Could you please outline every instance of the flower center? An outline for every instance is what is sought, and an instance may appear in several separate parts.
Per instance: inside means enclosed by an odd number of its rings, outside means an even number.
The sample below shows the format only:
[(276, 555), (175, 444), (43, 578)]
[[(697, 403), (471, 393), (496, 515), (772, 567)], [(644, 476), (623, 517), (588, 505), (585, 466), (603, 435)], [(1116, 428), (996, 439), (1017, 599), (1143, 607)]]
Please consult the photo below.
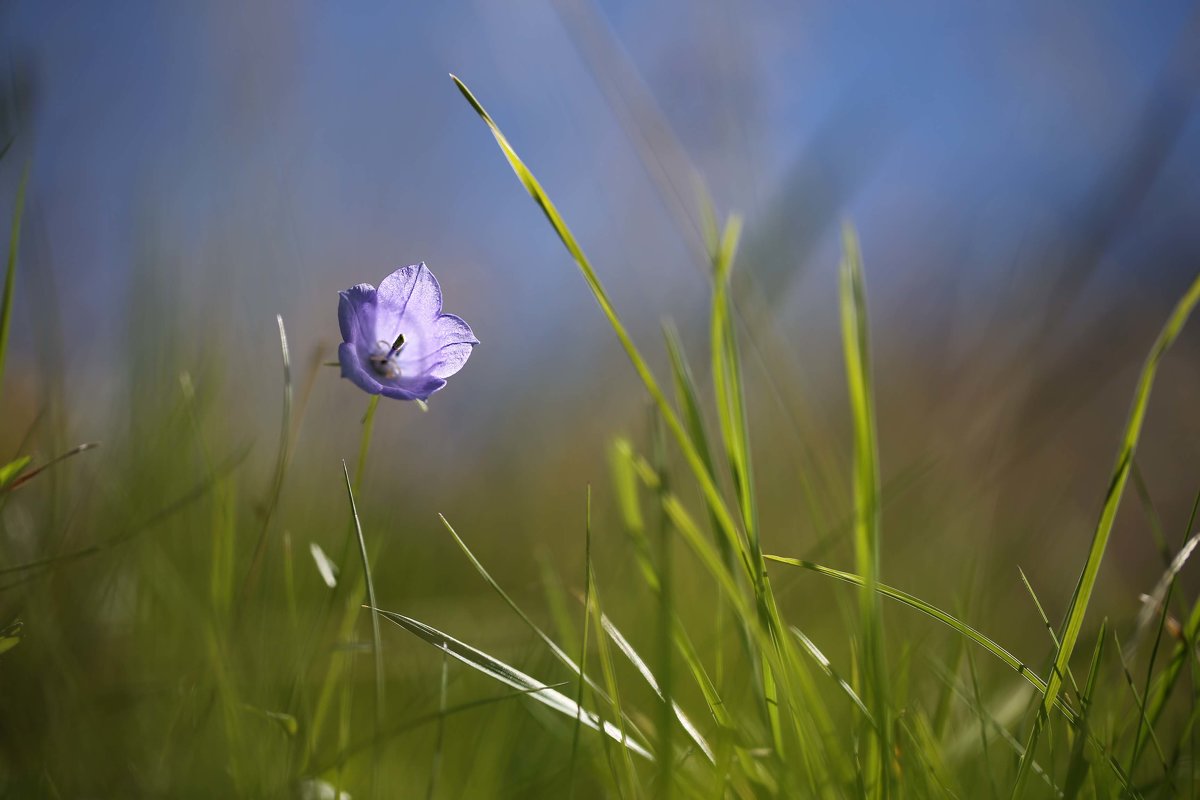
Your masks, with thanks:
[(377, 342), (378, 347), (369, 357), (369, 362), (376, 373), (385, 378), (394, 379), (400, 377), (400, 370), (397, 358), (405, 343), (405, 335), (401, 332), (390, 346), (384, 339)]

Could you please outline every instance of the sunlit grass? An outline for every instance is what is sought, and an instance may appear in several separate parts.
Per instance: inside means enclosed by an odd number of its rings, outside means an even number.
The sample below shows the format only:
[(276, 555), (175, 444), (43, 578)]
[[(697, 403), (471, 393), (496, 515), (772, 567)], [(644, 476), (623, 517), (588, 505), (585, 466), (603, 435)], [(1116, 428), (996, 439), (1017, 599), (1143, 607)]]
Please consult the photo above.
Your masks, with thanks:
[[(379, 397), (343, 412), (360, 423), (356, 469), (294, 462), (303, 411), (294, 407), (292, 365), (283, 319), (278, 320), (282, 367), (282, 409), (276, 455), (262, 493), (234, 471), (248, 450), (212, 432), (211, 403), (188, 372), (170, 378), (179, 391), (140, 407), (121, 473), (105, 476), (114, 501), (87, 505), (92, 541), (46, 544), (31, 556), (0, 564), (13, 619), (0, 619), (0, 693), (8, 727), (30, 743), (0, 760), (0, 788), (14, 796), (352, 796), (739, 797), (1171, 797), (1195, 788), (1199, 600), (1181, 625), (1169, 613), (1182, 599), (1176, 580), (1195, 544), (1195, 510), (1162, 578), (1132, 630), (1087, 614), (1148, 410), (1156, 371), (1200, 298), (1200, 277), (1179, 301), (1144, 364), (1107, 492), (1097, 486), (1101, 513), (1063, 621), (1057, 624), (1023, 571), (1020, 613), (1045, 647), (1045, 662), (1029, 662), (988, 632), (994, 622), (927, 601), (922, 588), (885, 564), (884, 499), (864, 261), (852, 229), (844, 235), (839, 303), (847, 387), (850, 523), (836, 530), (854, 559), (853, 573), (769, 546), (755, 467), (754, 428), (733, 286), (742, 221), (702, 214), (712, 272), (706, 359), (693, 357), (672, 324), (664, 327), (665, 380), (656, 374), (561, 213), (483, 106), (459, 79), (454, 80), (581, 273), (648, 396), (648, 428), (641, 437), (614, 430), (608, 459), (611, 481), (601, 490), (580, 486), (576, 523), (558, 534), (584, 541), (584, 562), (563, 573), (542, 560), (546, 608), (536, 608), (478, 553), (476, 535), (500, 538), (512, 532), (455, 530), (453, 507), (437, 520), (453, 545), (420, 560), (440, 580), (478, 584), (490, 613), (439, 607), (449, 624), (382, 600), (381, 563), (402, 576), (418, 558), (388, 543), (369, 511), (392, 501), (367, 480)], [(25, 521), (0, 516), (6, 534), (67, 515), (65, 494), (42, 484), (85, 445), (38, 464), (25, 451), (0, 459), (0, 515), (16, 492), (30, 498)], [(304, 475), (307, 485), (337, 485), (337, 507), (289, 513), (284, 486)], [(606, 554), (629, 567), (618, 580), (595, 555), (596, 501), (612, 506), (625, 536), (606, 540)], [(18, 199), (0, 319), (0, 381), (8, 339), (21, 205)], [(786, 604), (778, 585), (803, 578), (824, 601), (817, 609)], [(949, 635), (949, 655), (925, 644), (936, 629)], [(516, 550), (509, 560), (532, 563), (540, 555)], [(838, 583), (852, 586), (856, 604), (838, 594)], [(109, 664), (131, 672), (113, 680)], [(91, 670), (80, 654), (104, 661)], [(692, 366), (706, 365), (709, 386)]]

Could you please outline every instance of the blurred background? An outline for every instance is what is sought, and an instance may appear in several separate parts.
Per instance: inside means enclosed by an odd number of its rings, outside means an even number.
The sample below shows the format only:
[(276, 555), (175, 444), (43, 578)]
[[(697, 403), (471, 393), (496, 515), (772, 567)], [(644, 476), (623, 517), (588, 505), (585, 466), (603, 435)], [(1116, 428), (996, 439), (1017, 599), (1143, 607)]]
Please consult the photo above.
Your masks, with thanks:
[[(301, 422), (276, 524), (303, 548), (310, 539), (340, 553), (346, 514), (340, 459), (354, 460), (366, 395), (319, 363), (335, 357), (337, 291), (423, 259), (441, 280), (447, 310), (468, 319), (482, 343), (428, 410), (384, 401), (362, 496), (368, 537), (379, 541), (379, 602), (501, 651), (533, 649), (459, 555), (435, 516), (443, 512), (515, 595), (541, 600), (539, 558), (580, 586), (585, 486), (592, 485), (600, 574), (617, 604), (636, 570), (622, 552), (605, 448), (620, 433), (649, 451), (647, 397), (567, 254), (446, 74), (458, 74), (492, 114), (572, 225), (644, 352), (665, 377), (660, 321), (678, 325), (707, 398), (709, 276), (699, 221), (705, 192), (719, 214), (742, 213), (747, 224), (734, 278), (767, 550), (849, 566), (850, 443), (836, 297), (841, 222), (849, 219), (862, 237), (871, 319), (885, 494), (884, 579), (970, 616), (1026, 656), (1040, 658), (1047, 643), (1016, 572), (1022, 566), (1054, 619), (1063, 613), (1101, 505), (1138, 368), (1168, 312), (1200, 266), (1200, 14), (1194, 4), (912, 4), (563, 0), (523, 3), (52, 3), (12, 0), (0, 6), (0, 142), (14, 140), (0, 167), (0, 219), (9, 219), (22, 165), (31, 165), (10, 352), (0, 403), (0, 463), (27, 451), (41, 461), (82, 441), (103, 441), (3, 507), (4, 561), (13, 565), (102, 543), (230, 459), (240, 518), (253, 521), (270, 493), (282, 384), (275, 314), (287, 324)], [(1137, 463), (1149, 505), (1130, 492), (1118, 522), (1094, 611), (1128, 621), (1164, 566), (1152, 521), (1178, 546), (1200, 479), (1200, 331), (1187, 329), (1161, 374)], [(3, 618), (22, 616), (30, 643), (0, 660), (0, 685), (96, 664), (108, 691), (125, 691), (119, 633), (128, 613), (110, 584), (102, 591), (82, 577), (154, 548), (180, 521), (85, 562), (41, 572), (0, 594)], [(7, 768), (79, 744), (11, 697), (0, 730)], [(437, 660), (397, 634), (395, 668), (433, 692)], [(785, 574), (797, 610), (829, 596), (830, 586)], [(38, 611), (63, 626), (59, 645), (36, 644)], [(318, 588), (316, 572), (298, 560), (299, 580)], [(809, 625), (838, 627), (833, 611)]]

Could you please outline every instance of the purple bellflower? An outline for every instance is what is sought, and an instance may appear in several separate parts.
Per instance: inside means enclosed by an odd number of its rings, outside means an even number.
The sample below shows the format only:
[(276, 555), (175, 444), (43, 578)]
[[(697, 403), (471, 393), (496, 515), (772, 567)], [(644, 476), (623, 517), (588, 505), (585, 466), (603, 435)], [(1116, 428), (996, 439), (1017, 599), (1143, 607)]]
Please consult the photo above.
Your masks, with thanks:
[(468, 324), (458, 316), (442, 313), (442, 298), (439, 283), (423, 262), (416, 265), (402, 267), (383, 279), (378, 288), (368, 284), (360, 284), (340, 293), (339, 321), (343, 342), (339, 347), (340, 374), (367, 392), (397, 399), (423, 401), (446, 384), (446, 379), (458, 372), (466, 362), (474, 346), (479, 343)]

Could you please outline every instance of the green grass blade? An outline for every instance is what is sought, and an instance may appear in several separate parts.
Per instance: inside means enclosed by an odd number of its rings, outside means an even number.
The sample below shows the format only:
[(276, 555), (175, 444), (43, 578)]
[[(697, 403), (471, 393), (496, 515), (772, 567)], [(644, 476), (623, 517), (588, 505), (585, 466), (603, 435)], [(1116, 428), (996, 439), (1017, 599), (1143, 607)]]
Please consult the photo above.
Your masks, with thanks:
[[(549, 649), (556, 659), (563, 664), (576, 675), (581, 677), (592, 690), (605, 702), (612, 702), (602, 687), (582, 670), (581, 666), (574, 661), (547, 633), (530, 618), (490, 574), (443, 515), (439, 514), (441, 521), (459, 547), (478, 573), (512, 610)], [(626, 717), (623, 723), (641, 734), (631, 719)]]
[(12, 482), (21, 474), (31, 461), (31, 456), (21, 456), (0, 467), (0, 491), (4, 490)]
[[(375, 717), (375, 733), (378, 738), (382, 732), (385, 709), (385, 687), (384, 670), (380, 628), (378, 615), (371, 613), (372, 633), (372, 647), (374, 659)], [(373, 609), (378, 607), (367, 549), (348, 468), (343, 460), (344, 477), (360, 553), (369, 605)], [(379, 748), (375, 748), (372, 785), (377, 786)]]
[(880, 571), (880, 483), (867, 316), (861, 256), (857, 239), (850, 226), (843, 230), (844, 254), (840, 269), (842, 335), (854, 434), (854, 496), (855, 512), (854, 539), (857, 570), (865, 579), (860, 598), (860, 611), (863, 629), (862, 671), (867, 689), (866, 701), (877, 721), (877, 792), (886, 796), (891, 774), (888, 764), (892, 750), (889, 739), (891, 728), (881, 602), (878, 590)]
[(5, 474), (8, 469), (24, 459), (24, 463), (15, 469), (20, 473), (29, 462), (29, 457), (22, 457), (0, 469), (0, 492), (14, 490), (27, 483), (42, 473), (61, 462), (80, 454), (99, 447), (100, 442), (91, 442), (78, 445), (54, 457), (48, 461), (22, 474)]
[(0, 298), (0, 389), (2, 389), (4, 372), (15, 290), (15, 277), (26, 191), (30, 168), (28, 162), (22, 173), (14, 203), (11, 231), (2, 300)]
[[(595, 581), (594, 565), (587, 577), (591, 589), (587, 593), (589, 604), (586, 609), (594, 628), (597, 655), (599, 660), (612, 714), (616, 720), (622, 743), (629, 740), (628, 733), (624, 723), (625, 713), (622, 703), (620, 689), (616, 676), (615, 664), (603, 630), (602, 620), (603, 614), (599, 592)], [(621, 753), (626, 791), (630, 797), (636, 796), (639, 783), (628, 749), (622, 749)], [(662, 758), (673, 758), (671, 753), (662, 753)], [(589, 517), (588, 526), (590, 531), (590, 491), (589, 494)]]
[(583, 722), (582, 715), (584, 686), (585, 682), (582, 668), (587, 662), (587, 654), (590, 625), (591, 592), (592, 586), (591, 541), (590, 511), (591, 488), (589, 484), (587, 491), (587, 508), (585, 524), (584, 607), (579, 663), (581, 667), (577, 684), (575, 702), (576, 706), (575, 723), (573, 729), (568, 790), (568, 798), (574, 797), (574, 778), (577, 761), (580, 727)]
[(715, 757), (711, 747), (695, 725), (676, 702), (667, 698), (650, 668), (636, 650), (606, 614), (601, 614), (602, 628), (617, 648), (630, 662), (652, 690), (664, 703), (669, 702), (672, 711), (679, 724), (711, 763), (715, 763)]
[(830, 661), (811, 639), (798, 628), (793, 625), (790, 629), (802, 644), (803, 648), (818, 665), (822, 672), (832, 679), (862, 713), (864, 717), (874, 729), (877, 724), (869, 709), (854, 690), (852, 686), (834, 670)]
[(1148, 407), (1154, 380), (1159, 364), (1179, 334), (1200, 298), (1200, 276), (1197, 276), (1166, 322), (1145, 362), (1137, 384), (1112, 476), (1086, 561), (1073, 594), (1053, 669), (1048, 677), (1047, 687), (1034, 722), (1013, 790), (1013, 798), (1020, 797), (1028, 774), (1028, 762), (1036, 750), (1037, 743), (1048, 716), (1048, 711), (1058, 698), (1065, 672), (1075, 648), (1112, 530)]
[(616, 725), (583, 708), (569, 697), (513, 667), (437, 629), (401, 614), (374, 608), (376, 613), (461, 662), (498, 682), (523, 692), (528, 692), (529, 697), (572, 719), (577, 719), (585, 726), (609, 737), (633, 753), (652, 761), (653, 755), (634, 739), (625, 737)]
[(1107, 631), (1108, 623), (1106, 618), (1102, 623), (1093, 654), (1087, 680), (1080, 698), (1080, 731), (1074, 744), (1063, 789), (1064, 800), (1074, 800), (1082, 789), (1090, 764), (1086, 757), (1087, 735), (1092, 705), (1105, 643), (1107, 639)]
[[(1131, 670), (1116, 632), (1114, 629), (1113, 638), (1120, 666), (1128, 688), (1132, 696), (1139, 715), (1138, 736), (1144, 728), (1158, 756), (1166, 779), (1170, 781), (1170, 772), (1165, 754), (1152, 726), (1147, 725), (1145, 715), (1146, 709), (1144, 699), (1137, 689)], [(1135, 759), (1132, 756), (1128, 774), (1132, 775), (1133, 763)], [(1137, 742), (1135, 737), (1134, 750), (1136, 756)]]
[[(1045, 692), (1046, 684), (1032, 669), (1006, 649), (976, 629), (943, 610), (908, 593), (881, 583), (875, 589), (880, 595), (904, 604), (940, 622), (990, 653), (1041, 692)], [(801, 568), (860, 587), (865, 586), (866, 582), (862, 576), (838, 570), (812, 562), (766, 554), (766, 560)], [(1078, 718), (1078, 713), (1061, 698), (1055, 700), (1055, 705), (1073, 724)]]
[(742, 225), (740, 218), (734, 216), (729, 219), (717, 249), (713, 254), (714, 285), (710, 327), (713, 382), (721, 433), (743, 522), (752, 552), (757, 560), (759, 552), (757, 516), (751, 467), (749, 433), (745, 407), (745, 395), (729, 293), (729, 281)]
[[(1018, 571), (1023, 584), (1034, 603), (1040, 619), (1050, 638), (1056, 652), (1060, 645), (1058, 637), (1048, 617), (1040, 600), (1023, 570), (1018, 566)], [(1072, 672), (1068, 669), (1067, 676), (1077, 696), (1080, 692)]]
[[(699, 484), (706, 501), (719, 523), (719, 529), (736, 552), (747, 553), (747, 547), (732, 516), (694, 443), (671, 406), (653, 374), (617, 314), (593, 267), (559, 213), (532, 173), (520, 158), (488, 113), (465, 85), (457, 77), (450, 75), (462, 95), (485, 123), (523, 186), (540, 208), (575, 262), (638, 375), (657, 406)], [(755, 579), (751, 570), (749, 577)]]

